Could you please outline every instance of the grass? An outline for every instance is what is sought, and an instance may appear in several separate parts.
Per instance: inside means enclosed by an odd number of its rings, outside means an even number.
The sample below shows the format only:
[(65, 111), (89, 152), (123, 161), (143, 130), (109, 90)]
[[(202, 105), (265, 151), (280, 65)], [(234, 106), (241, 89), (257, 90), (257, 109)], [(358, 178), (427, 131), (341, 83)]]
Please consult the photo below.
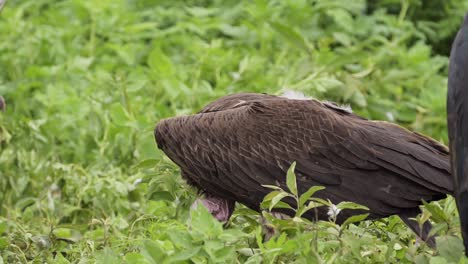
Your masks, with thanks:
[(439, 237), (436, 251), (415, 240), (415, 236), (397, 217), (338, 226), (333, 221), (312, 223), (303, 220), (277, 220), (264, 213), (278, 233), (269, 242), (262, 239), (259, 214), (239, 205), (226, 229), (201, 208), (189, 215), (189, 207), (197, 193), (181, 180), (177, 167), (155, 147), (152, 131), (156, 122), (165, 117), (193, 113), (212, 100), (223, 95), (244, 91), (278, 94), (289, 89), (301, 91), (307, 95), (351, 105), (357, 113), (372, 119), (387, 120), (447, 142), (445, 103), (449, 44), (468, 7), (468, 2), (460, 0), (436, 1), (429, 6), (417, 0), (363, 1), (314, 0), (309, 1), (275, 0), (232, 1), (70, 0), (10, 0), (0, 15), (0, 94), (6, 98), (7, 111), (0, 115), (0, 263), (333, 263), (463, 263), (458, 219), (453, 198), (427, 205), (419, 220), (433, 222)]

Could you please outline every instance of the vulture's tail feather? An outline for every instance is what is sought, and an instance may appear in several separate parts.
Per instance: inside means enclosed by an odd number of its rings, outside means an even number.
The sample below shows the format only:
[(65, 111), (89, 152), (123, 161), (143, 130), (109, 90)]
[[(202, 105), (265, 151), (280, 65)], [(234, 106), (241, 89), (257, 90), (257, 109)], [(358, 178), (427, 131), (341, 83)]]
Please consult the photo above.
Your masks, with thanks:
[(421, 228), (418, 222), (409, 218), (413, 218), (415, 217), (420, 213), (419, 209), (415, 209), (401, 214), (399, 216), (404, 223), (416, 234), (426, 243), (432, 248), (436, 248), (435, 236), (429, 236), (430, 230), (431, 232), (432, 227), (431, 223), (427, 220), (423, 225), (421, 230)]

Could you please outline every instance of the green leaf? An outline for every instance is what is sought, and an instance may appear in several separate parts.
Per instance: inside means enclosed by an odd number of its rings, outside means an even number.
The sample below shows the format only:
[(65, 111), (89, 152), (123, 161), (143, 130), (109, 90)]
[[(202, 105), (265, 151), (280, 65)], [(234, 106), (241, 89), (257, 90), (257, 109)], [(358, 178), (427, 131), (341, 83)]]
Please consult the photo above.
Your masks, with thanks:
[(206, 207), (198, 203), (198, 206), (193, 210), (191, 210), (191, 214), (190, 225), (197, 228), (192, 231), (194, 236), (198, 238), (204, 238), (202, 239), (217, 237), (223, 232), (223, 228), (221, 223), (213, 217)]
[[(70, 260), (69, 262), (60, 252), (54, 257), (54, 263), (57, 264), (70, 264)], [(0, 264), (2, 264), (1, 257), (0, 258)]]
[(69, 241), (72, 242), (77, 242), (80, 240), (81, 236), (80, 232), (77, 231), (72, 229), (66, 228), (57, 228), (53, 230), (53, 234), (54, 234), (56, 238)]
[(263, 202), (270, 201), (276, 196), (280, 193), (282, 192), (280, 191), (273, 191), (269, 193), (264, 197)]
[(296, 214), (297, 217), (300, 217), (305, 213), (310, 210), (314, 208), (320, 207), (326, 205), (324, 204), (313, 201), (310, 201), (308, 205), (307, 206), (303, 206), (299, 208)]
[(263, 251), (265, 250), (264, 246), (263, 239), (262, 227), (260, 226), (258, 226), (255, 231), (255, 234), (256, 242), (259, 248)]
[(423, 200), (424, 208), (432, 214), (432, 218), (435, 222), (439, 223), (440, 222), (446, 222), (448, 221), (448, 217), (444, 212), (439, 206), (438, 204), (434, 203), (428, 203)]
[(117, 263), (119, 262), (119, 258), (115, 252), (111, 249), (107, 247), (105, 247), (102, 252), (99, 252), (97, 258), (98, 262), (104, 264), (110, 264)]
[(241, 230), (237, 229), (226, 229), (218, 238), (226, 242), (235, 242), (241, 239), (247, 235)]
[(161, 201), (174, 201), (175, 198), (172, 193), (171, 193), (167, 191), (158, 191), (151, 193), (151, 195), (149, 197), (150, 200)]
[(202, 247), (200, 246), (196, 246), (194, 247), (193, 247), (181, 250), (177, 250), (175, 254), (171, 255), (168, 259), (168, 263), (172, 263), (177, 261), (181, 261), (188, 260), (199, 253)]
[(346, 10), (339, 8), (335, 8), (327, 11), (328, 14), (333, 17), (337, 25), (341, 26), (342, 28), (348, 32), (352, 32), (354, 23), (351, 14)]
[(147, 264), (151, 263), (147, 261), (144, 256), (139, 253), (131, 252), (132, 253), (127, 253), (124, 258), (125, 262), (128, 264)]
[(303, 206), (309, 199), (312, 195), (313, 195), (318, 191), (325, 189), (325, 187), (321, 186), (312, 186), (312, 187), (300, 196), (299, 201), (299, 207)]
[(352, 223), (360, 222), (367, 218), (369, 214), (368, 213), (366, 214), (354, 215), (348, 218), (344, 221), (342, 225), (345, 226), (346, 226)]
[(160, 76), (165, 77), (173, 75), (175, 72), (175, 70), (171, 60), (164, 53), (157, 45), (151, 52), (148, 58), (147, 62), (151, 69)]
[(298, 196), (297, 184), (296, 177), (294, 170), (295, 170), (296, 162), (293, 162), (287, 172), (287, 185), (291, 193), (295, 195), (296, 196)]
[(448, 224), (445, 222), (440, 222), (442, 223), (438, 223), (432, 226), (430, 233), (429, 231), (429, 236), (432, 236), (437, 234), (448, 229)]
[[(151, 241), (147, 240), (143, 244), (142, 254), (145, 258), (147, 260), (151, 263), (162, 263), (162, 262), (166, 256), (165, 250), (158, 245), (155, 241)], [(118, 262), (113, 262), (116, 263)]]
[(352, 98), (353, 103), (354, 103), (360, 107), (363, 108), (367, 106), (367, 101), (364, 95), (359, 91), (355, 91)]
[(218, 10), (215, 8), (194, 7), (193, 7), (186, 7), (187, 12), (193, 16), (198, 17), (204, 17), (214, 15)]
[(271, 201), (269, 208), (270, 211), (284, 198), (288, 196), (289, 196), (289, 194), (285, 192), (281, 192), (279, 193), (272, 198)]
[(112, 121), (116, 124), (120, 126), (126, 126), (130, 123), (129, 122), (130, 119), (128, 114), (122, 105), (118, 103), (114, 103), (110, 108), (110, 114)]
[(0, 220), (0, 235), (4, 233), (6, 231), (7, 227), (7, 222), (2, 220)]
[(269, 208), (269, 207), (271, 204), (272, 199), (281, 193), (285, 193), (285, 192), (281, 190), (282, 191), (273, 191), (267, 194), (264, 198), (261, 204), (261, 208)]
[(369, 208), (365, 206), (361, 205), (360, 205), (356, 203), (346, 201), (344, 202), (340, 202), (336, 207), (341, 210), (345, 209), (362, 210), (369, 210)]
[(315, 197), (311, 197), (310, 200), (311, 200), (318, 203), (328, 206), (330, 206), (333, 204), (328, 200), (329, 201), (319, 198)]
[(429, 260), (427, 256), (423, 255), (419, 255), (415, 257), (414, 263), (417, 264), (429, 264)]
[(437, 249), (440, 255), (450, 262), (457, 263), (463, 256), (464, 249), (463, 242), (459, 237), (457, 237), (446, 235), (448, 236), (440, 236), (436, 237), (436, 241)]
[(6, 237), (0, 237), (0, 250), (2, 250), (6, 249), (9, 244), (9, 243)]
[(262, 185), (263, 187), (271, 189), (279, 190), (283, 191), (282, 188), (278, 187), (280, 186), (270, 185)]
[(447, 261), (446, 259), (441, 256), (434, 256), (436, 257), (431, 257), (429, 263), (430, 264), (452, 264), (452, 263)]
[(303, 50), (308, 54), (310, 55), (310, 50), (305, 38), (302, 37), (302, 35), (291, 27), (285, 25), (277, 22), (270, 21), (269, 23), (272, 27), (275, 30), (283, 36), (285, 40), (286, 40), (298, 48), (302, 49)]
[(216, 262), (224, 262), (229, 259), (232, 259), (235, 251), (233, 247), (226, 247), (224, 243), (222, 241), (214, 240), (212, 241), (205, 241), (204, 246), (205, 251), (207, 252), (210, 257), (210, 259), (215, 261)]
[(273, 207), (279, 209), (281, 208), (284, 209), (289, 209), (294, 210), (290, 205), (282, 201), (280, 201)]
[(147, 159), (142, 161), (141, 161), (136, 165), (133, 167), (131, 168), (135, 170), (138, 169), (147, 169), (156, 167), (160, 162), (159, 160), (153, 159)]
[(179, 248), (189, 248), (193, 247), (192, 239), (190, 235), (187, 231), (183, 230), (170, 230), (170, 232), (168, 232), (168, 235), (170, 239), (175, 246)]

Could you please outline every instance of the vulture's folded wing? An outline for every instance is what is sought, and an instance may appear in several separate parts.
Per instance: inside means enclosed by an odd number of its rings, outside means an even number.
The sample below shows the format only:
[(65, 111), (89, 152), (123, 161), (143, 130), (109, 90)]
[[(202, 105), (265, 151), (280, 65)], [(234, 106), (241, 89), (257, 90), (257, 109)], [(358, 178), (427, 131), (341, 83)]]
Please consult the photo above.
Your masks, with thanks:
[(269, 191), (262, 184), (279, 185), (286, 189), (285, 176), (291, 162), (297, 161), (296, 170), (299, 191), (304, 192), (314, 184), (327, 187), (317, 194), (336, 203), (342, 201), (352, 201), (366, 205), (378, 215), (396, 214), (402, 208), (415, 208), (422, 199), (429, 200), (440, 198), (443, 194), (452, 192), (448, 163), (448, 153), (445, 147), (430, 139), (389, 123), (368, 121), (355, 115), (315, 100), (293, 100), (277, 97), (269, 97), (263, 100), (249, 96), (237, 96), (205, 108), (201, 113), (191, 116), (174, 118), (159, 123), (155, 131), (158, 144), (182, 169), (189, 182), (213, 194), (227, 198), (233, 198), (255, 208)]

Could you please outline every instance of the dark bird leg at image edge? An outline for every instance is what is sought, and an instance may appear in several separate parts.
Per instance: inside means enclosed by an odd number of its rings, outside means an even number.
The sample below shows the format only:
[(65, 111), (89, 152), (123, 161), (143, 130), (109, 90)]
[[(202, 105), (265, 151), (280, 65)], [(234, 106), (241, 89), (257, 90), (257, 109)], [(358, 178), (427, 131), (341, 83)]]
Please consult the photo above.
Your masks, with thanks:
[(447, 107), (447, 116), (449, 140), (449, 145), (451, 156), (451, 166), (454, 184), (454, 189), (455, 197), (458, 208), (460, 219), (462, 235), (464, 241), (465, 255), (468, 256), (468, 14), (467, 14), (461, 27), (453, 43), (450, 56), (448, 84)]

